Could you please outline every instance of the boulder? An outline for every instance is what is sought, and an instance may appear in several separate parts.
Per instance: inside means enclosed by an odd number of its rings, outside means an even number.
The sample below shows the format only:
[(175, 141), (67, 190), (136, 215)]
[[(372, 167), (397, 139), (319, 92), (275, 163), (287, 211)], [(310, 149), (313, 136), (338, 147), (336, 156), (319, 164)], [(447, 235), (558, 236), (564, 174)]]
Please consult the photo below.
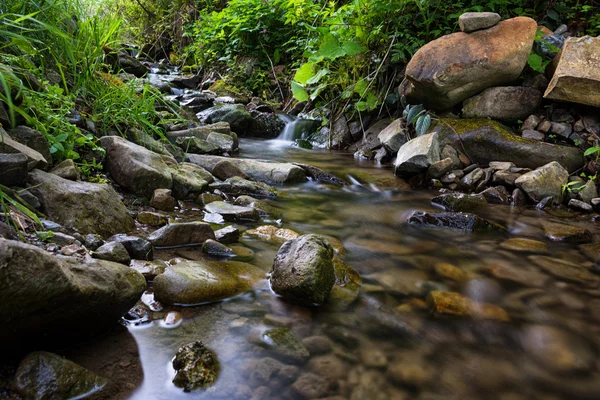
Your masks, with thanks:
[(28, 160), (28, 169), (31, 170), (36, 168), (45, 169), (47, 168), (49, 164), (42, 154), (31, 148), (13, 139), (0, 127), (0, 153), (7, 153), (11, 154), (20, 153), (24, 154)]
[(584, 104), (596, 107), (600, 107), (600, 67), (600, 37), (594, 37), (586, 36), (579, 38), (568, 38), (565, 42), (557, 62), (556, 69), (548, 87), (544, 95), (545, 98), (569, 102)]
[(214, 167), (221, 161), (227, 160), (234, 164), (245, 173), (253, 179), (257, 181), (269, 184), (276, 184), (301, 183), (307, 180), (306, 175), (303, 169), (295, 165), (289, 163), (267, 162), (255, 160), (202, 155), (188, 154), (187, 161), (198, 165), (212, 173)]
[(501, 17), (499, 14), (491, 12), (467, 12), (460, 15), (459, 20), (459, 26), (461, 31), (467, 33), (473, 32), (479, 30), (491, 28), (497, 24), (501, 21)]
[(487, 165), (493, 161), (501, 161), (512, 162), (520, 167), (534, 169), (554, 161), (556, 161), (569, 171), (575, 171), (583, 166), (584, 160), (581, 152), (577, 147), (562, 146), (530, 140), (514, 135), (508, 128), (497, 122), (485, 119), (440, 119), (431, 132), (439, 133), (440, 147), (450, 144), (459, 149), (464, 149), (473, 162), (482, 165)]
[(325, 303), (335, 282), (334, 266), (332, 262), (333, 250), (325, 238), (315, 235), (306, 235), (287, 241), (280, 248), (274, 261), (270, 279), (271, 289), (285, 300), (298, 304), (308, 306), (321, 305)]
[(102, 146), (106, 151), (106, 158), (105, 165), (107, 170), (116, 183), (126, 190), (138, 195), (150, 198), (152, 196), (155, 189), (171, 189), (173, 185), (172, 175), (168, 165), (177, 165), (176, 161), (169, 157), (160, 155), (117, 136), (106, 136), (99, 139)]
[(59, 337), (76, 336), (85, 331), (96, 331), (106, 325), (116, 323), (138, 300), (146, 288), (146, 282), (143, 276), (127, 266), (111, 262), (91, 259), (84, 262), (68, 257), (58, 258), (37, 247), (14, 241), (0, 239), (0, 304), (0, 316), (6, 325), (0, 332), (0, 346), (9, 346), (14, 350), (15, 343), (23, 345), (31, 340), (38, 347), (40, 340), (49, 337)]
[(547, 197), (552, 196), (555, 203), (559, 203), (562, 197), (562, 186), (568, 182), (569, 174), (558, 162), (553, 161), (535, 170), (522, 175), (515, 181), (516, 186), (523, 190), (533, 201), (538, 202)]
[(437, 133), (423, 135), (411, 140), (402, 146), (398, 152), (395, 164), (395, 174), (399, 176), (413, 175), (425, 171), (434, 163), (440, 160), (440, 147)]
[(8, 186), (24, 186), (28, 176), (28, 159), (26, 155), (21, 153), (0, 153), (0, 184)]
[(525, 17), (517, 17), (500, 22), (492, 28), (471, 33), (459, 32), (444, 36), (427, 44), (417, 51), (406, 68), (406, 82), (402, 85), (409, 100), (413, 104), (423, 103), (427, 108), (438, 109), (448, 109), (487, 88), (509, 83), (517, 79), (525, 66), (532, 47), (538, 24), (533, 19)]
[(88, 234), (92, 233), (107, 236), (119, 233), (131, 231), (135, 225), (120, 197), (110, 185), (85, 182), (74, 182), (40, 170), (34, 170), (29, 175), (29, 183), (33, 186), (30, 190), (39, 200), (42, 205), (47, 216), (58, 223), (75, 229), (81, 234)]
[(432, 213), (420, 211), (416, 211), (408, 218), (407, 222), (412, 225), (416, 225), (428, 227), (437, 227), (453, 229), (467, 233), (490, 232), (503, 232), (506, 230), (501, 226), (492, 222), (473, 214), (458, 212), (456, 213), (452, 212)]
[(196, 126), (188, 129), (168, 132), (166, 133), (167, 137), (173, 140), (183, 137), (194, 137), (206, 140), (211, 132), (216, 132), (227, 135), (231, 135), (231, 129), (230, 125), (226, 122), (222, 121), (217, 123), (200, 126)]
[(486, 89), (482, 93), (470, 98), (465, 101), (462, 109), (463, 117), (468, 118), (487, 118), (510, 121), (515, 120), (523, 120), (538, 110), (541, 104), (542, 97), (542, 93), (536, 89), (521, 86), (515, 87), (494, 87)]
[(53, 159), (47, 139), (45, 138), (43, 134), (36, 130), (26, 126), (18, 126), (9, 130), (8, 133), (13, 139), (36, 151), (42, 155), (48, 164), (52, 164)]
[(169, 224), (157, 230), (150, 235), (147, 239), (155, 246), (181, 246), (193, 244), (200, 244), (209, 239), (216, 239), (213, 231), (209, 224), (202, 222), (185, 222), (181, 223)]
[(380, 142), (389, 152), (397, 153), (401, 146), (406, 143), (406, 133), (403, 120), (400, 118), (395, 120), (379, 133), (378, 136)]
[(254, 282), (264, 277), (264, 271), (250, 264), (234, 261), (187, 261), (168, 267), (164, 273), (154, 277), (154, 284), (155, 298), (162, 303), (173, 305), (194, 305), (218, 301), (235, 296), (251, 288)]
[(108, 381), (75, 363), (55, 354), (47, 352), (35, 352), (27, 355), (21, 362), (15, 374), (13, 388), (22, 398), (33, 399), (68, 399), (85, 398), (101, 390), (107, 385)]
[(224, 181), (229, 178), (235, 177), (239, 177), (250, 181), (250, 177), (244, 172), (234, 163), (229, 160), (224, 160), (217, 163), (214, 167), (212, 171), (213, 175), (219, 179)]
[(199, 120), (204, 123), (208, 124), (212, 124), (220, 122), (224, 122), (228, 123), (232, 131), (236, 132), (241, 136), (252, 136), (257, 130), (259, 125), (242, 104), (225, 104), (221, 103), (212, 107), (197, 114)]

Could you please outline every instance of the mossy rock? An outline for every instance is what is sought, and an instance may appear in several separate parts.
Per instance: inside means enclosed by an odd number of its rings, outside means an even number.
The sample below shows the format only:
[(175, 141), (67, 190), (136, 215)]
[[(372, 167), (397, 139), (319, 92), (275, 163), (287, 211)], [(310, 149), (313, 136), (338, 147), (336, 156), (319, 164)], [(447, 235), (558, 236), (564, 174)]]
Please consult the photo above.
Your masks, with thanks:
[(217, 80), (210, 86), (209, 90), (214, 92), (218, 96), (227, 96), (232, 97), (238, 100), (242, 103), (248, 103), (250, 99), (250, 94), (245, 92), (244, 91), (229, 83), (224, 80)]

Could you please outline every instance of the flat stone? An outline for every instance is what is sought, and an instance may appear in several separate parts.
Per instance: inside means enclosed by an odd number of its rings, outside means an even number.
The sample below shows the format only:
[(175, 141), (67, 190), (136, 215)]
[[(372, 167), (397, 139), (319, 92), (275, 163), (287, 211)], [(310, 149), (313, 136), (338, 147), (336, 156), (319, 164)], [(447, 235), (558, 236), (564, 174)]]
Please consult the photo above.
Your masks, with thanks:
[(585, 212), (591, 212), (593, 211), (593, 207), (589, 204), (577, 199), (571, 199), (570, 201), (569, 199), (568, 207), (576, 209)]
[(400, 118), (395, 120), (384, 129), (378, 134), (378, 138), (381, 144), (389, 151), (393, 153), (397, 153), (401, 146), (405, 144), (407, 139), (403, 119)]
[(522, 86), (514, 87), (494, 87), (486, 89), (481, 93), (466, 100), (463, 105), (462, 113), (465, 118), (489, 118), (499, 120), (512, 121), (526, 118), (538, 110), (541, 104), (542, 97), (542, 93), (536, 89)]
[(487, 319), (503, 321), (510, 321), (508, 313), (497, 305), (475, 302), (459, 293), (453, 292), (447, 292), (433, 291), (428, 294), (427, 300), (431, 311), (434, 315), (448, 315), (465, 317), (470, 316), (480, 319)]
[(579, 245), (579, 248), (584, 255), (593, 261), (597, 263), (600, 262), (600, 242), (596, 242), (598, 243), (594, 243)]
[(269, 225), (264, 225), (266, 226), (261, 226), (254, 229), (248, 230), (243, 234), (257, 238), (264, 241), (272, 243), (282, 244), (287, 241), (293, 239), (300, 237), (298, 233), (289, 229), (279, 228), (275, 226)]
[(213, 202), (205, 206), (205, 211), (209, 213), (214, 213), (222, 215), (226, 221), (235, 221), (248, 220), (255, 221), (259, 219), (258, 212), (254, 209), (250, 207), (245, 207), (233, 205), (222, 201)]
[(162, 214), (146, 211), (138, 212), (137, 219), (139, 223), (151, 226), (162, 226), (167, 224), (168, 220), (167, 216)]
[(477, 194), (470, 195), (459, 193), (447, 193), (434, 197), (431, 201), (432, 204), (442, 207), (445, 211), (468, 212), (473, 212), (485, 208), (488, 204), (484, 196)]
[(511, 238), (501, 243), (500, 247), (504, 249), (519, 252), (542, 253), (548, 253), (548, 248), (546, 244), (542, 242), (530, 239), (522, 238)]
[(495, 161), (491, 161), (489, 164), (489, 168), (490, 168), (497, 171), (507, 171), (517, 166), (514, 163), (510, 162)]
[(229, 178), (236, 177), (242, 178), (246, 180), (251, 180), (249, 176), (243, 171), (234, 163), (229, 160), (222, 160), (217, 163), (213, 168), (212, 172), (214, 176), (221, 180), (225, 181)]
[(262, 343), (274, 351), (277, 356), (285, 361), (290, 361), (296, 363), (304, 363), (309, 359), (310, 354), (290, 329), (286, 327), (276, 327), (278, 328), (269, 329), (261, 335)]
[(250, 181), (239, 177), (233, 177), (221, 182), (215, 182), (210, 185), (211, 190), (218, 190), (224, 193), (235, 196), (248, 195), (259, 197), (275, 197), (279, 195), (273, 187), (261, 182)]
[(202, 222), (185, 222), (181, 223), (169, 224), (157, 230), (150, 235), (147, 239), (155, 246), (181, 246), (193, 244), (200, 244), (209, 239), (216, 239), (213, 231), (209, 224)]
[(228, 226), (218, 230), (214, 232), (216, 240), (221, 243), (228, 244), (234, 243), (239, 241), (240, 235), (240, 230), (232, 226)]
[(501, 17), (499, 14), (491, 12), (469, 12), (467, 13), (463, 13), (459, 18), (459, 26), (461, 31), (467, 33), (473, 32), (478, 30), (491, 28), (501, 21)]
[(521, 135), (523, 138), (542, 142), (543, 141), (545, 140), (545, 135), (542, 133), (538, 131), (534, 130), (524, 130)]
[(25, 155), (28, 160), (28, 170), (32, 170), (36, 168), (42, 169), (46, 169), (49, 164), (42, 154), (31, 148), (13, 139), (7, 134), (5, 130), (0, 127), (0, 153), (7, 153), (11, 154), (20, 153)]
[(587, 229), (562, 223), (544, 222), (542, 224), (544, 231), (546, 237), (553, 241), (560, 241), (576, 243), (587, 242), (592, 241), (592, 233)]
[(594, 274), (587, 269), (579, 265), (563, 260), (545, 256), (529, 256), (528, 259), (540, 268), (555, 277), (564, 280), (579, 283), (585, 285), (596, 285), (600, 281), (600, 277)]
[(506, 281), (519, 284), (528, 287), (534, 287), (539, 288), (544, 287), (548, 280), (548, 276), (534, 269), (518, 268), (507, 265), (495, 265), (486, 269), (489, 274), (495, 278), (502, 281)]

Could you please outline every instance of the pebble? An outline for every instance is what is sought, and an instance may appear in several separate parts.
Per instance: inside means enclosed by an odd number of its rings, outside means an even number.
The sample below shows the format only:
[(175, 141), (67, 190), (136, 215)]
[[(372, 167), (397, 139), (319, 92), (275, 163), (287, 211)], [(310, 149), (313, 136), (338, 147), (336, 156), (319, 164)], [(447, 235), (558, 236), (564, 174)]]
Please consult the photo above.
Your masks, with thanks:
[(592, 212), (593, 208), (590, 204), (586, 203), (583, 201), (575, 199), (571, 199), (567, 205), (571, 208), (577, 209), (581, 211), (588, 212)]
[(330, 382), (324, 377), (309, 372), (301, 375), (294, 383), (292, 387), (295, 392), (303, 398), (312, 399), (320, 398), (325, 396), (328, 394), (330, 386)]
[(183, 317), (181, 313), (176, 311), (170, 311), (165, 314), (165, 315), (163, 319), (163, 325), (164, 327), (173, 328), (178, 327), (183, 321)]
[(311, 336), (303, 339), (302, 343), (307, 349), (311, 355), (316, 355), (325, 354), (330, 352), (333, 346), (333, 342), (329, 338), (325, 336)]

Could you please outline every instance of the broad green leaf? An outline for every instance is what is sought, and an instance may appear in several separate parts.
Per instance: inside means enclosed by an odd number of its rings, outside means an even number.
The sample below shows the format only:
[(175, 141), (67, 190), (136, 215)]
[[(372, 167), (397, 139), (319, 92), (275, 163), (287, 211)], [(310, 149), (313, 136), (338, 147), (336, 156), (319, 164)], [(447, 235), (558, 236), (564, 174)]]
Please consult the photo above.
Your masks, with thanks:
[(416, 132), (418, 136), (420, 136), (426, 133), (430, 126), (431, 122), (431, 116), (428, 114), (424, 115), (422, 115), (417, 119), (415, 127)]
[(294, 79), (297, 82), (303, 85), (307, 84), (308, 80), (315, 76), (315, 64), (311, 62), (307, 62), (302, 65), (296, 72)]
[(359, 111), (366, 111), (367, 107), (367, 102), (363, 101), (360, 101), (355, 104), (355, 108)]
[(295, 99), (301, 102), (307, 101), (309, 100), (309, 96), (308, 94), (303, 86), (296, 82), (292, 81), (291, 86), (292, 92)]
[(68, 133), (65, 133), (58, 135), (53, 138), (58, 142), (63, 142), (68, 139), (69, 135)]
[(332, 60), (344, 55), (344, 53), (339, 41), (335, 36), (331, 34), (327, 34), (324, 38), (322, 42), (316, 55), (326, 58), (333, 59)]
[(595, 146), (588, 149), (584, 152), (584, 156), (589, 156), (598, 153), (600, 153), (600, 147), (596, 146)]
[(360, 97), (364, 96), (365, 92), (368, 88), (368, 83), (365, 79), (361, 79), (355, 84), (354, 88), (354, 92), (359, 94)]
[(366, 100), (368, 109), (372, 110), (376, 108), (378, 103), (378, 98), (375, 94), (371, 93), (369, 93)]
[(358, 42), (350, 41), (344, 41), (342, 44), (342, 48), (344, 52), (344, 55), (348, 55), (350, 56), (355, 55), (363, 51), (363, 49)]
[(410, 108), (407, 115), (407, 121), (409, 125), (414, 124), (415, 120), (417, 117), (424, 109), (422, 105), (415, 105)]
[(277, 48), (274, 53), (273, 60), (274, 63), (277, 64), (278, 64), (281, 59), (280, 52), (279, 48), (278, 50)]
[(539, 72), (543, 72), (543, 60), (541, 56), (537, 54), (532, 52), (528, 57), (528, 65), (535, 71)]
[(306, 81), (306, 84), (310, 84), (309, 85), (318, 83), (324, 76), (328, 75), (330, 71), (326, 68), (322, 68), (324, 69), (320, 69), (316, 74)]
[(310, 96), (310, 99), (314, 101), (319, 95), (323, 90), (327, 88), (327, 84), (324, 83), (316, 87), (312, 92)]

